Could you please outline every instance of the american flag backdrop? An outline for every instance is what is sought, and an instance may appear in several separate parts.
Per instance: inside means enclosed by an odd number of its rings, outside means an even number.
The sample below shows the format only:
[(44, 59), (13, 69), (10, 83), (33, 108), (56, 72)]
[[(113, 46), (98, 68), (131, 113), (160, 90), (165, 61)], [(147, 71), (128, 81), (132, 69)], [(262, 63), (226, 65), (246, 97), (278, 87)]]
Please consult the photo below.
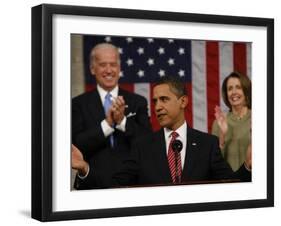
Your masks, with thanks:
[(210, 132), (214, 117), (214, 109), (217, 104), (226, 110), (226, 108), (221, 97), (221, 87), (223, 79), (231, 72), (235, 70), (251, 77), (251, 43), (220, 41), (191, 40), (179, 39), (132, 37), (85, 35), (83, 37), (83, 45), (85, 84), (85, 90), (89, 91), (95, 88), (95, 81), (89, 70), (89, 56), (91, 48), (98, 43), (106, 42), (111, 43), (118, 47), (121, 58), (121, 71), (119, 83), (120, 87), (139, 94), (147, 98), (149, 111), (154, 131), (160, 128), (157, 122), (153, 109), (153, 104), (151, 100), (153, 84), (162, 77), (167, 76), (177, 76), (185, 83), (189, 99), (189, 103), (186, 112), (186, 118), (190, 126), (201, 131)]

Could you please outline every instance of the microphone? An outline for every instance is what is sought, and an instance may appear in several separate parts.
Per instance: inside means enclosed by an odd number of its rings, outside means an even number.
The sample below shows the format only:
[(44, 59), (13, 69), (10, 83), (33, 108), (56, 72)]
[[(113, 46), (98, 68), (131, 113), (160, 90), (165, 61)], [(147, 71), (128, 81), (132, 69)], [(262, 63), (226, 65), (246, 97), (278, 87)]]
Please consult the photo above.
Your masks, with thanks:
[(175, 161), (176, 175), (175, 177), (176, 183), (180, 183), (181, 182), (180, 173), (178, 167), (179, 162), (178, 162), (180, 157), (180, 153), (183, 147), (183, 145), (181, 141), (179, 140), (174, 140), (171, 146), (172, 146), (172, 149), (175, 155)]
[(174, 140), (172, 144), (172, 150), (175, 152), (180, 153), (182, 149), (183, 145), (181, 141), (179, 140)]

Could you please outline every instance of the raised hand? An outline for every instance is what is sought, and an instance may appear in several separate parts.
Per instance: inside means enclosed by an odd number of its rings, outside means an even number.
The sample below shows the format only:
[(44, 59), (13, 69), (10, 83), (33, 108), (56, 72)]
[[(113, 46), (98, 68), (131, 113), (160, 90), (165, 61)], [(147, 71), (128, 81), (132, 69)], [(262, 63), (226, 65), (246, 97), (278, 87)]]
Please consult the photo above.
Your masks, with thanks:
[(120, 124), (125, 116), (125, 102), (123, 97), (122, 96), (118, 96), (114, 101), (112, 107), (113, 116), (113, 120), (116, 124)]
[(220, 132), (225, 136), (228, 130), (227, 120), (226, 115), (221, 109), (219, 106), (216, 106), (215, 109), (215, 114), (214, 114), (217, 121), (218, 125), (220, 129)]
[(72, 168), (78, 170), (80, 175), (86, 175), (86, 174), (88, 171), (88, 167), (89, 167), (87, 162), (85, 161), (84, 160), (83, 155), (79, 149), (74, 145), (72, 144), (71, 150), (72, 148), (71, 155), (71, 162)]

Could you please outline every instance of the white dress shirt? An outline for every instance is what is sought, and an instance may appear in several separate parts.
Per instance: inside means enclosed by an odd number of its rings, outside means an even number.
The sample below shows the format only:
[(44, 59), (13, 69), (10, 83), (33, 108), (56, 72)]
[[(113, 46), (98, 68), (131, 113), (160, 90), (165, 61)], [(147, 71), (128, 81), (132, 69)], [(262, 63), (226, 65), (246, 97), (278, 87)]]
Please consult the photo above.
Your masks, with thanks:
[[(123, 132), (125, 132), (126, 128), (126, 117), (124, 117), (120, 124), (115, 126), (115, 127), (116, 128), (111, 127), (107, 122), (105, 118), (101, 123), (101, 127), (105, 137), (107, 137), (111, 135), (115, 130), (115, 128), (119, 130)], [(97, 90), (100, 96), (102, 104), (104, 107), (105, 97), (108, 93), (108, 91), (104, 90), (101, 86), (97, 85)], [(114, 89), (109, 92), (111, 95), (114, 101), (118, 96), (119, 87), (117, 85)]]

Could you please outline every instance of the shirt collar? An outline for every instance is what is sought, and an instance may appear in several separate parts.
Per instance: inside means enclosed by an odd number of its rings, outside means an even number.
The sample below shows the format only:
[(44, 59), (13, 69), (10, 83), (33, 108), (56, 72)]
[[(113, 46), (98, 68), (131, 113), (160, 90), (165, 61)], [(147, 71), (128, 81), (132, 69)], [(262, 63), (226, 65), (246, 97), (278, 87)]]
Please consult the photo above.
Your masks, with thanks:
[[(102, 103), (104, 104), (105, 96), (107, 95), (108, 91), (107, 91), (104, 89), (99, 85), (97, 85), (97, 89), (99, 94), (101, 98)], [(114, 89), (109, 92), (111, 94), (112, 96), (112, 97), (116, 98), (118, 97), (118, 93), (119, 89), (118, 84)]]
[[(176, 130), (175, 131), (176, 132), (177, 132), (179, 136), (179, 138), (184, 139), (186, 138), (187, 132), (187, 123), (185, 122)], [(173, 131), (174, 130), (167, 129), (169, 128), (164, 128), (165, 140), (169, 140), (171, 136), (171, 134)]]

